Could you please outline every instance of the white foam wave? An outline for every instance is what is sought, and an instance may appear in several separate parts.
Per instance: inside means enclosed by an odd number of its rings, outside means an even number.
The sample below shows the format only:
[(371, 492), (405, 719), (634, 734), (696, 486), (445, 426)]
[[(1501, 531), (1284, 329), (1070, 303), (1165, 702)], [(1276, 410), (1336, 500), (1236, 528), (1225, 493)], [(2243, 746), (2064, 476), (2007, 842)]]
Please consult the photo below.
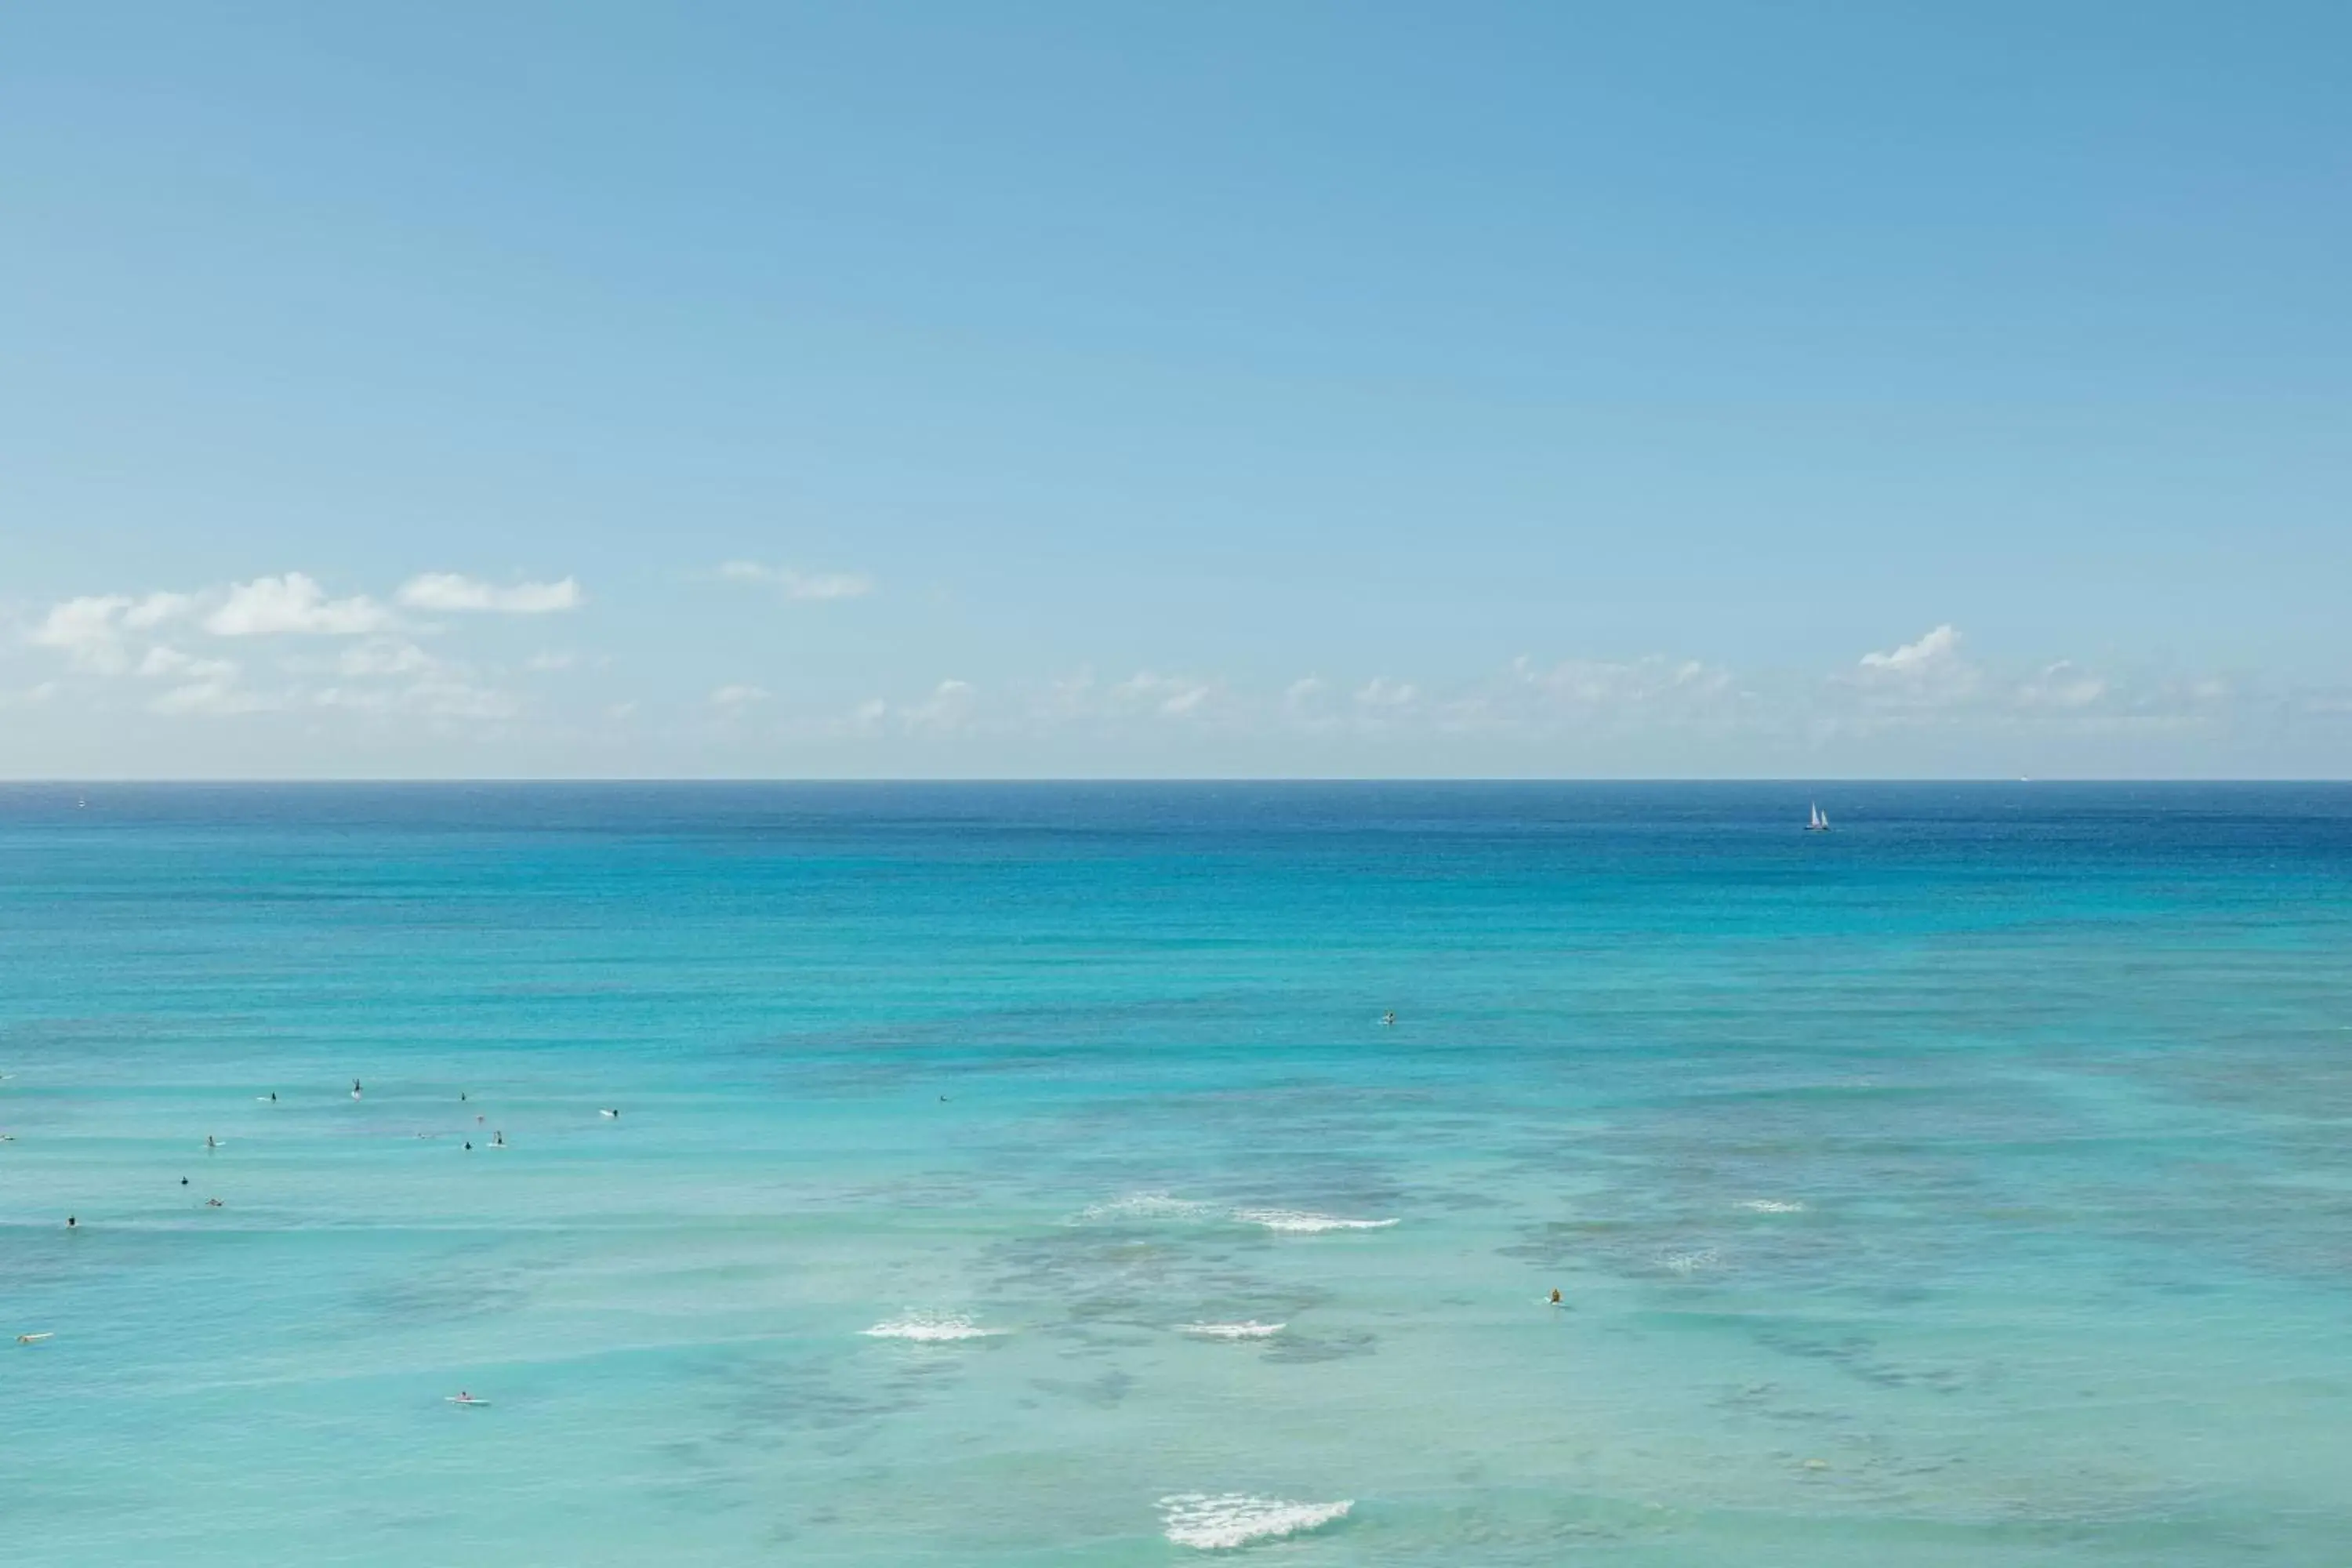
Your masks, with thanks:
[(1087, 1207), (1075, 1217), (1078, 1223), (1097, 1223), (1128, 1220), (1196, 1220), (1207, 1217), (1215, 1212), (1212, 1205), (1156, 1192), (1137, 1194)]
[(1719, 1262), (1719, 1255), (1717, 1249), (1709, 1247), (1690, 1251), (1661, 1254), (1658, 1260), (1661, 1266), (1675, 1273), (1686, 1276), (1715, 1266)]
[(1252, 1320), (1234, 1323), (1188, 1323), (1178, 1326), (1178, 1331), (1194, 1336), (1227, 1340), (1244, 1340), (1267, 1338), (1282, 1331), (1287, 1323), (1264, 1323)]
[(860, 1331), (865, 1337), (904, 1340), (923, 1342), (950, 1342), (992, 1336), (1003, 1331), (982, 1328), (962, 1314), (914, 1313)]
[(1303, 1211), (1274, 1209), (1243, 1209), (1234, 1211), (1232, 1217), (1238, 1222), (1258, 1225), (1274, 1231), (1295, 1234), (1314, 1234), (1339, 1230), (1368, 1230), (1390, 1227), (1400, 1222), (1395, 1218), (1371, 1219), (1351, 1219)]
[(1160, 1499), (1167, 1540), (1201, 1550), (1229, 1550), (1318, 1529), (1349, 1514), (1353, 1500), (1327, 1502), (1301, 1502), (1237, 1494), (1217, 1495), (1185, 1493)]
[(1743, 1202), (1739, 1206), (1758, 1213), (1773, 1214), (1784, 1214), (1803, 1212), (1806, 1206), (1801, 1201), (1765, 1199), (1750, 1199)]

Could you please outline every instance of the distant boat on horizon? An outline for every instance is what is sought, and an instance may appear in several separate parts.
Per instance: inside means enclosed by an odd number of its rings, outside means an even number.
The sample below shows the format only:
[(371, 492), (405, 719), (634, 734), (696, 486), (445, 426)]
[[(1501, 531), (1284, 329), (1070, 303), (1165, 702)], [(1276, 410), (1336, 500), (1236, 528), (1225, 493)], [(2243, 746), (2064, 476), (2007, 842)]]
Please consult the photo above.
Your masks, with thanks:
[(1806, 831), (1820, 832), (1831, 831), (1831, 826), (1828, 818), (1816, 803), (1811, 805), (1810, 817)]

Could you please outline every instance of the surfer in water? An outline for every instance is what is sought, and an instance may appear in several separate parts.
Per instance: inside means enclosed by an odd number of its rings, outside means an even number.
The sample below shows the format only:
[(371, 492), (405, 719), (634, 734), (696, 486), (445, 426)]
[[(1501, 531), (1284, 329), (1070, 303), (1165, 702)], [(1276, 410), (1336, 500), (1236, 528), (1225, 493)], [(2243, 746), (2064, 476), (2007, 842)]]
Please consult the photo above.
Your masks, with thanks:
[(216, 1142), (214, 1135), (207, 1135), (205, 1142), (205, 1146), (209, 1152), (216, 1149)]
[(1563, 1305), (1562, 1293), (1557, 1287), (1550, 1290), (1549, 1300), (1549, 1304), (1555, 1306)]
[(362, 1098), (362, 1092), (361, 1080), (355, 1078), (352, 1086), (351, 1094), (352, 1098), (356, 1099)]
[(494, 1147), (505, 1147), (502, 1130), (494, 1131), (492, 1142)]
[(1393, 1026), (1397, 1020), (1397, 1014), (1392, 1010), (1388, 1010), (1383, 1013), (1381, 1022), (1385, 1026)]

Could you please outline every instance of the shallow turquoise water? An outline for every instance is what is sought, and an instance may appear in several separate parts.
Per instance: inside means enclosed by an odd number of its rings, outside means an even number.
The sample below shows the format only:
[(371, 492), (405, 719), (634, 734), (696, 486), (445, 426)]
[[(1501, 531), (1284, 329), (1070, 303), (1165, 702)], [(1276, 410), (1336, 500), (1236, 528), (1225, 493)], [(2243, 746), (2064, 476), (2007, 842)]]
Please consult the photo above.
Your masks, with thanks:
[(1835, 834), (1805, 836), (1801, 787), (1201, 786), (0, 789), (0, 1510), (13, 1563), (1168, 1563), (1256, 1531), (1248, 1557), (1324, 1563), (2336, 1563), (2352, 1526), (2352, 788), (1834, 786)]

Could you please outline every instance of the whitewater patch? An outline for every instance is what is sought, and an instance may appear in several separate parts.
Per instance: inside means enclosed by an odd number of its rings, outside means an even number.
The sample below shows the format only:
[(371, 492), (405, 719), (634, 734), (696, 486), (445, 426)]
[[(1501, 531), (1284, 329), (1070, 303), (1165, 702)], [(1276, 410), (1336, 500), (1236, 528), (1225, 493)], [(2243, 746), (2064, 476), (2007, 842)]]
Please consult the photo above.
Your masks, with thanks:
[(1686, 1276), (1716, 1267), (1720, 1261), (1719, 1252), (1711, 1247), (1690, 1251), (1664, 1253), (1657, 1258), (1660, 1266), (1676, 1274)]
[(1232, 1218), (1239, 1222), (1256, 1225), (1274, 1231), (1289, 1234), (1317, 1234), (1338, 1230), (1371, 1230), (1390, 1227), (1399, 1223), (1396, 1218), (1370, 1219), (1351, 1219), (1303, 1211), (1275, 1209), (1240, 1209), (1233, 1212)]
[(1281, 1331), (1287, 1323), (1264, 1323), (1252, 1320), (1234, 1323), (1188, 1323), (1178, 1326), (1177, 1331), (1192, 1336), (1223, 1340), (1251, 1340), (1266, 1338)]
[(1154, 1192), (1130, 1194), (1121, 1198), (1090, 1205), (1076, 1215), (1074, 1223), (1087, 1224), (1137, 1220), (1197, 1221), (1212, 1217), (1217, 1213), (1213, 1205), (1176, 1197), (1169, 1194)]
[(1754, 1212), (1768, 1214), (1785, 1214), (1803, 1212), (1807, 1206), (1801, 1202), (1769, 1199), (1752, 1199), (1742, 1202), (1739, 1206)]
[(979, 1327), (970, 1317), (961, 1314), (910, 1313), (901, 1318), (877, 1324), (860, 1332), (865, 1337), (904, 1340), (919, 1342), (950, 1342), (994, 1336), (1004, 1331)]
[(1159, 1500), (1168, 1541), (1201, 1550), (1230, 1550), (1315, 1530), (1346, 1516), (1353, 1507), (1352, 1500), (1326, 1502), (1302, 1502), (1238, 1494), (1210, 1495), (1187, 1492)]

